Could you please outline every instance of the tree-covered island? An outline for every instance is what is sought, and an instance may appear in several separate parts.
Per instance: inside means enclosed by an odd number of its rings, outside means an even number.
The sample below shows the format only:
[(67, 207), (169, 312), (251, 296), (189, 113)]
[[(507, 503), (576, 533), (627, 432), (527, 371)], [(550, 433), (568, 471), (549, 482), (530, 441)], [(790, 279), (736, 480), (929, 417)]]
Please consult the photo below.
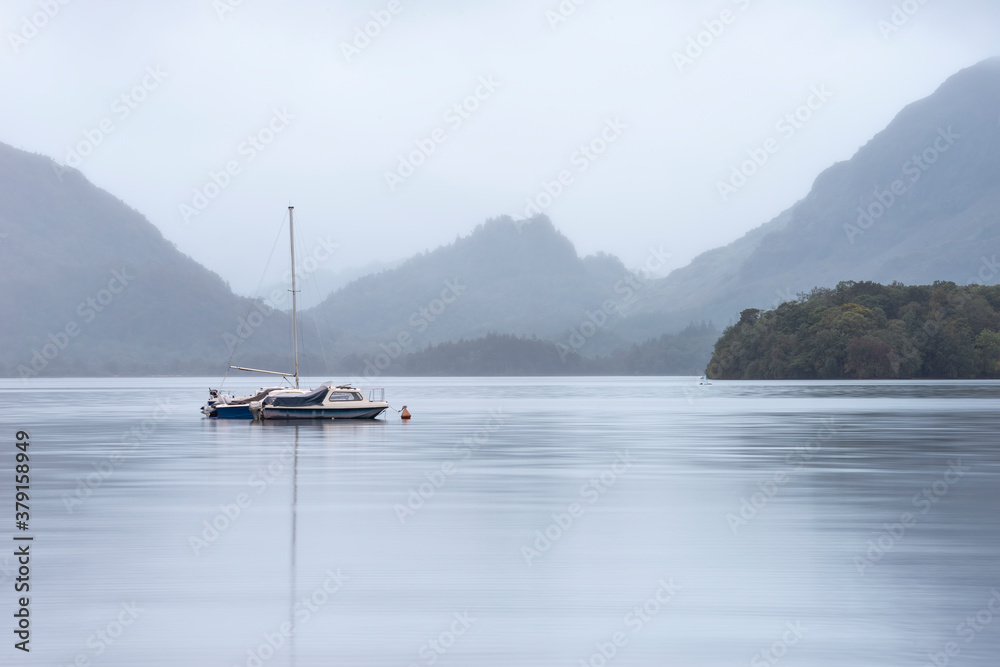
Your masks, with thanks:
[(706, 373), (713, 379), (893, 379), (916, 378), (941, 379), (1000, 378), (1000, 286), (960, 286), (950, 282), (937, 282), (932, 285), (909, 286), (896, 282), (886, 286), (877, 283), (846, 281), (831, 289), (821, 287), (768, 311), (745, 309), (737, 323), (727, 328), (717, 342)]

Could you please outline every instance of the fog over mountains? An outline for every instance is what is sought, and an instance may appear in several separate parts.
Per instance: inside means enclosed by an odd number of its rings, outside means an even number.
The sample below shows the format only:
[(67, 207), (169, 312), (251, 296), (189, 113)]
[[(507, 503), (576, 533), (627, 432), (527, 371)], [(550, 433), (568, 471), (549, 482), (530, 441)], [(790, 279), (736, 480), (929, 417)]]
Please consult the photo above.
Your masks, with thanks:
[[(910, 105), (850, 159), (819, 174), (811, 191), (784, 213), (728, 245), (706, 253), (661, 280), (630, 271), (614, 255), (579, 256), (571, 241), (544, 215), (525, 222), (503, 217), (484, 222), (450, 244), (412, 257), (395, 267), (354, 279), (299, 315), (304, 370), (320, 374), (356, 373), (379, 354), (394, 361), (433, 345), (500, 334), (533, 337), (552, 343), (557, 356), (595, 357), (685, 329), (692, 322), (732, 323), (744, 307), (767, 308), (817, 286), (832, 286), (840, 281), (997, 283), (1000, 273), (1000, 59), (992, 59), (954, 75), (930, 97)], [(73, 170), (59, 170), (50, 159), (0, 145), (0, 275), (3, 279), (0, 372), (15, 377), (94, 374), (222, 374), (232, 356), (234, 363), (291, 370), (291, 344), (287, 297), (268, 304), (235, 295), (222, 279), (179, 252), (141, 215)], [(490, 339), (491, 350), (511, 350), (517, 339)], [(654, 270), (662, 263), (654, 247), (646, 268)], [(476, 351), (466, 343), (462, 353), (474, 361)], [(468, 361), (460, 372), (474, 372), (476, 363)], [(427, 373), (428, 355), (416, 367)], [(675, 349), (702, 350), (688, 343)], [(632, 357), (648, 360), (648, 350)]]
[[(245, 314), (249, 301), (233, 295), (221, 278), (177, 251), (142, 215), (87, 181), (77, 171), (57, 169), (53, 160), (0, 145), (0, 233), (4, 234), (0, 251), (0, 274), (4, 288), (0, 293), (3, 327), (0, 333), (0, 365), (8, 375), (35, 375), (200, 372), (226, 358), (222, 332), (234, 329), (237, 316)], [(260, 334), (261, 344), (275, 344), (267, 330)]]
[(843, 279), (922, 284), (938, 280), (992, 284), (1000, 278), (996, 259), (1000, 245), (1000, 59), (991, 59), (954, 75), (931, 96), (910, 105), (848, 161), (834, 165), (818, 176), (811, 191), (784, 213), (728, 245), (703, 254), (647, 291), (642, 307), (666, 327), (677, 327), (691, 319), (712, 318), (719, 324), (729, 323), (743, 307), (771, 307), (815, 286), (831, 287)]

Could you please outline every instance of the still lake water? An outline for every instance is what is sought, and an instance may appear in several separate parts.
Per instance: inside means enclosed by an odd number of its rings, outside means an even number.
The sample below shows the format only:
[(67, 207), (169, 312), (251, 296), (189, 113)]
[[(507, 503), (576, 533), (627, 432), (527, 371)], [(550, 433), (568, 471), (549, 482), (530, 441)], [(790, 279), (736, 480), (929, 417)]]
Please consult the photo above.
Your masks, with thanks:
[[(693, 378), (501, 379), (384, 379), (389, 402), (414, 413), (408, 424), (391, 411), (384, 420), (291, 425), (207, 420), (198, 411), (215, 379), (80, 379), (0, 382), (0, 417), (6, 445), (0, 453), (0, 473), (8, 516), (0, 517), (1, 665), (219, 666), (466, 665), (902, 666), (1000, 664), (1000, 582), (1000, 382), (715, 383), (704, 388)], [(31, 435), (31, 653), (13, 650), (13, 438), (19, 428)]]

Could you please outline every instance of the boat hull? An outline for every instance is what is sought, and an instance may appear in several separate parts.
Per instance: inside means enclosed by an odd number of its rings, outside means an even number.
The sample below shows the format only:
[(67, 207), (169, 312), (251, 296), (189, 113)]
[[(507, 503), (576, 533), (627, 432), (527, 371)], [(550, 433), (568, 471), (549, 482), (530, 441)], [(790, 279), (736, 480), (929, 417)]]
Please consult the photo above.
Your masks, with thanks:
[(234, 397), (220, 394), (219, 390), (210, 390), (210, 400), (200, 411), (209, 418), (218, 419), (250, 420), (254, 419), (254, 414), (251, 408), (251, 403), (262, 400), (268, 396), (277, 392), (284, 394), (305, 393), (304, 391), (283, 387), (264, 387), (251, 396), (241, 397)]
[(230, 406), (222, 405), (220, 406), (216, 405), (212, 417), (220, 419), (253, 420), (253, 416), (249, 405), (242, 405)]
[(352, 408), (305, 407), (301, 408), (289, 407), (276, 407), (266, 406), (261, 409), (261, 417), (266, 420), (283, 419), (330, 419), (339, 420), (350, 419), (354, 420), (375, 419), (386, 410), (388, 406), (379, 406), (378, 405)]

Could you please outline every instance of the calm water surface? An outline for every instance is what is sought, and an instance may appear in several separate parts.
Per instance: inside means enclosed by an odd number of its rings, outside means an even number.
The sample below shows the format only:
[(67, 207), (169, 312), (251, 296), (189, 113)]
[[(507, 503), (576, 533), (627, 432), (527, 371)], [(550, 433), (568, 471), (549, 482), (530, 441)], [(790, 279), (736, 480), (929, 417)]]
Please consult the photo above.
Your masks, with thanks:
[[(8, 516), (0, 516), (0, 596), (2, 665), (199, 665), (225, 667), (343, 665), (674, 665), (899, 666), (1000, 664), (1000, 573), (1000, 383), (717, 383), (706, 387), (691, 378), (509, 379), (407, 379), (384, 380), (391, 405), (408, 405), (414, 419), (289, 425), (215, 421), (197, 412), (213, 379), (5, 380), (0, 385), (1, 471)], [(13, 435), (20, 428), (31, 434), (31, 654), (13, 650)]]

